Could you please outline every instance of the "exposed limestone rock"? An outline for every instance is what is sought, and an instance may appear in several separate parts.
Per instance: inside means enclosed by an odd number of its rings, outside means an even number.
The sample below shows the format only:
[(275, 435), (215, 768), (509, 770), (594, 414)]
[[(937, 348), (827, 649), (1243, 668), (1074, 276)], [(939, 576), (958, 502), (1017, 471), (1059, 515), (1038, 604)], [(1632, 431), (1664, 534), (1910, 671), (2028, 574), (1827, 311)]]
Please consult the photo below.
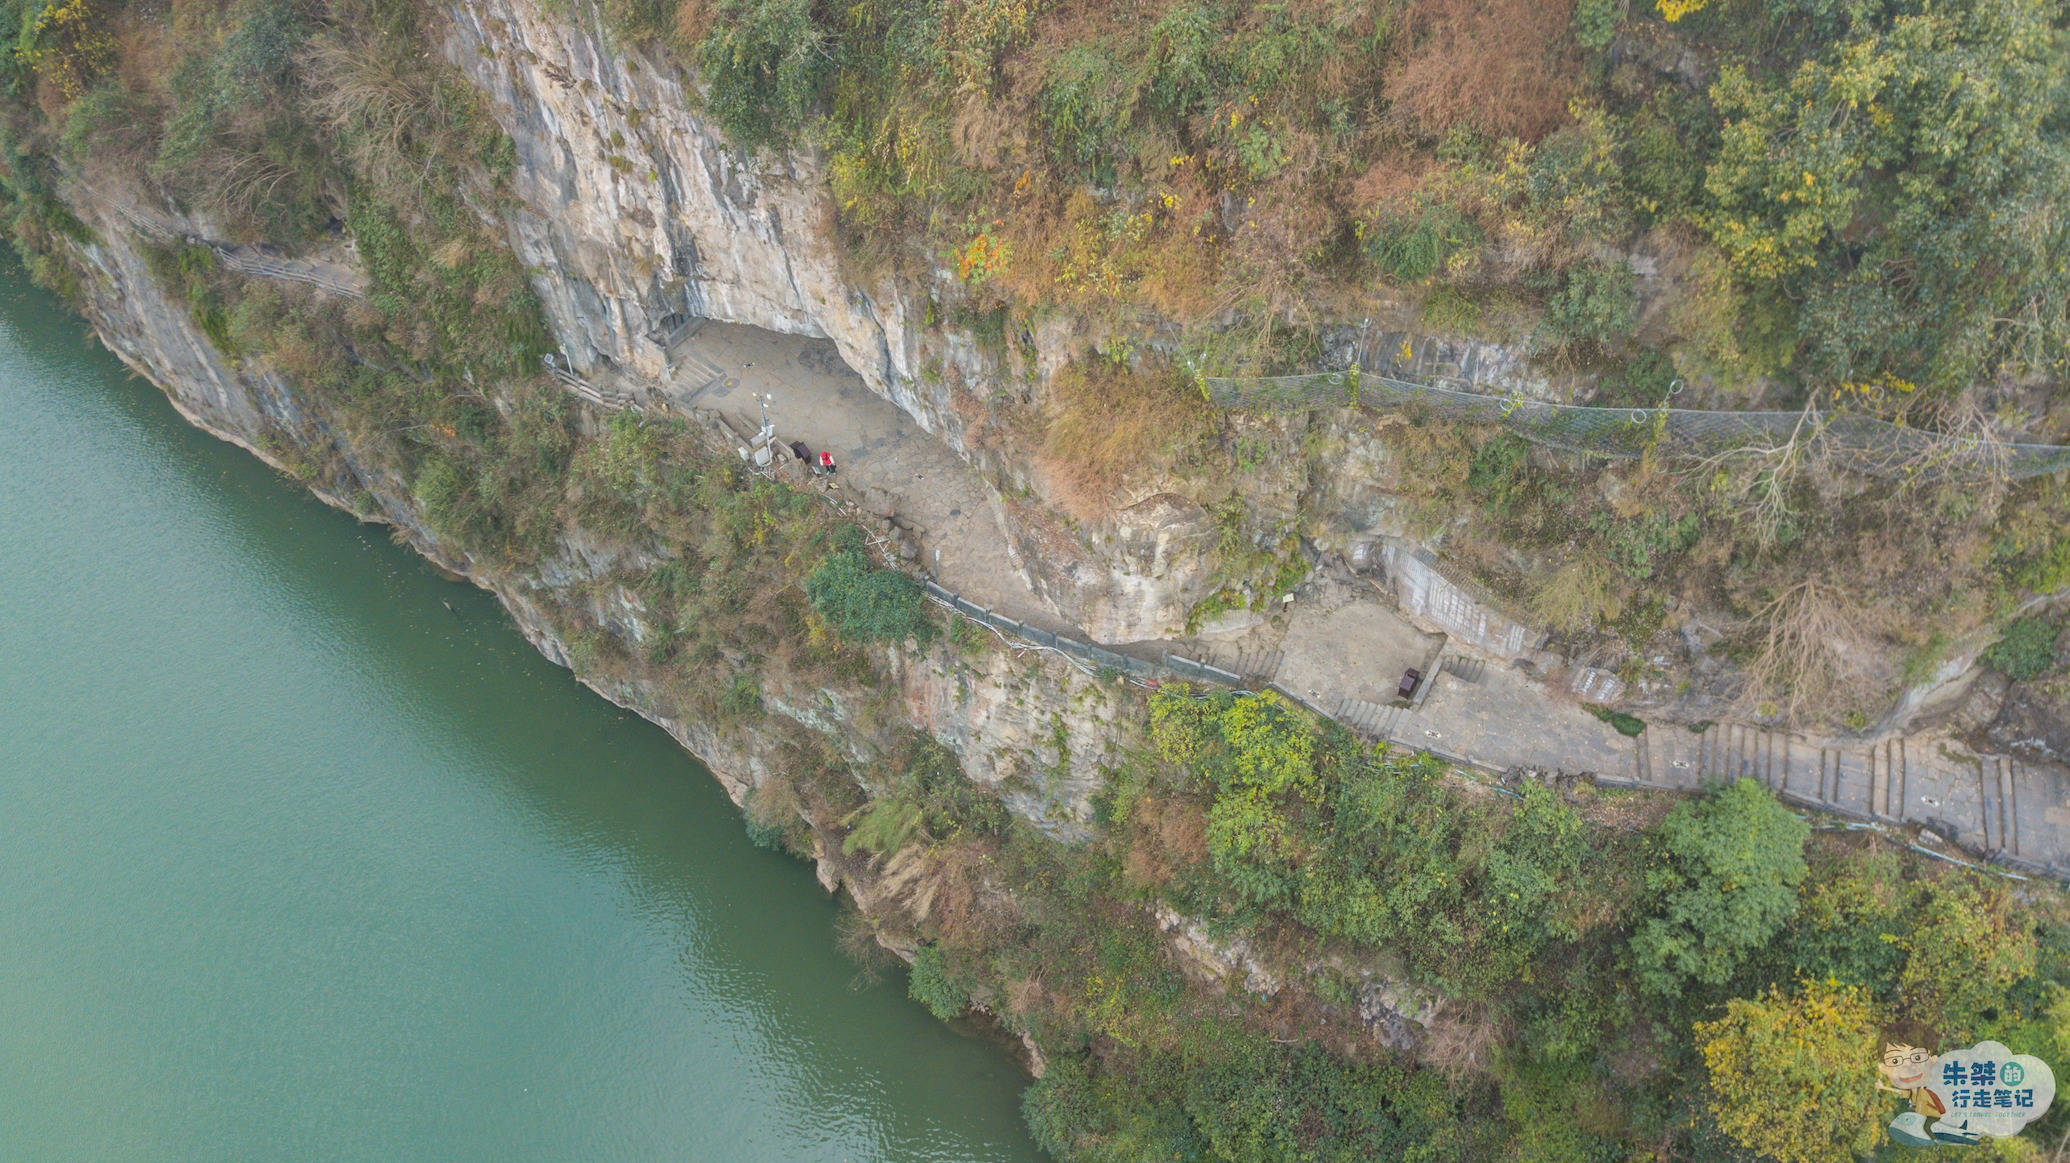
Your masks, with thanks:
[(1023, 546), (1032, 589), (1061, 610), (1080, 610), (1084, 631), (1099, 642), (1124, 642), (1161, 637), (1183, 626), (1192, 604), (1204, 595), (1211, 562), (1201, 549), (1214, 538), (1213, 522), (1204, 508), (1176, 494), (1158, 493), (1111, 516), (1099, 555), (1047, 553), (1041, 544)]
[[(746, 155), (729, 147), (701, 115), (693, 78), (667, 51), (608, 45), (591, 28), (525, 0), (467, 0), (452, 5), (443, 51), (483, 92), (516, 144), (515, 207), (506, 215), (510, 236), (574, 368), (593, 377), (615, 369), (650, 381), (671, 375), (668, 342), (690, 319), (707, 318), (829, 339), (866, 384), (1009, 490), (1034, 485), (1027, 468), (971, 436), (986, 413), (976, 398), (1004, 398), (1026, 404), (1083, 343), (1067, 321), (1050, 321), (1032, 330), (1033, 365), (1009, 369), (975, 337), (931, 324), (930, 298), (952, 299), (960, 292), (945, 271), (920, 288), (846, 271), (828, 229), (835, 212), (820, 156), (806, 150)], [(1121, 642), (1154, 637), (1183, 618), (1203, 563), (1173, 569), (1165, 544), (1191, 528), (1188, 517), (1121, 518), (1112, 546), (1070, 543), (1015, 527), (1015, 549), (1034, 575), (1035, 591), (1098, 639)]]
[(1197, 975), (1267, 999), (1277, 995), (1285, 985), (1281, 976), (1262, 963), (1246, 939), (1236, 936), (1218, 938), (1209, 933), (1205, 922), (1180, 913), (1160, 902), (1154, 911), (1160, 928), (1170, 936), (1173, 949), (1191, 965)]
[[(329, 503), (396, 526), (413, 546), (441, 568), (494, 592), (527, 638), (555, 663), (573, 668), (576, 653), (556, 635), (547, 608), (572, 605), (633, 651), (650, 632), (644, 603), (630, 589), (596, 580), (657, 564), (660, 556), (577, 529), (568, 534), (557, 557), (519, 572), (472, 560), (429, 528), (406, 484), (360, 456), (280, 377), (259, 361), (229, 362), (197, 330), (185, 305), (164, 295), (117, 215), (82, 198), (77, 203), (101, 241), (80, 248), (91, 273), (83, 306), (102, 341), (132, 368), (160, 386), (190, 421), (289, 472), (305, 459), (342, 460), (344, 476), (311, 485)], [(1004, 801), (1062, 839), (1088, 835), (1092, 796), (1101, 783), (1101, 766), (1126, 745), (1118, 693), (1051, 653), (990, 651), (966, 661), (942, 643), (915, 657), (894, 652), (887, 661), (910, 720), (948, 745), (974, 780), (1005, 785)], [(628, 678), (589, 674), (582, 680), (608, 699), (658, 723), (708, 766), (738, 804), (767, 773), (781, 741), (776, 733), (752, 726), (721, 731), (711, 723), (678, 721), (657, 711), (655, 693)], [(904, 722), (878, 722), (852, 691), (774, 685), (763, 693), (768, 714), (824, 735), (859, 765), (873, 761)]]
[(1394, 1049), (1403, 1050), (1413, 1048), (1417, 1041), (1417, 1031), (1435, 1016), (1442, 999), (1432, 992), (1368, 974), (1357, 994), (1358, 1013), (1377, 1041)]

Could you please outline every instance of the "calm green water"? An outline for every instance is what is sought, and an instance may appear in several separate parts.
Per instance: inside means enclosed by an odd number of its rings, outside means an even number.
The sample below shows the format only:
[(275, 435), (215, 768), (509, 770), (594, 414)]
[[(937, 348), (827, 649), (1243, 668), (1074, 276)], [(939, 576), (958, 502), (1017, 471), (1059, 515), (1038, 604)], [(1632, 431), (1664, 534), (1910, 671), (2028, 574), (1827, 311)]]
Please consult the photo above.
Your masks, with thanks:
[(1019, 1070), (1002, 1050), (954, 1035), (905, 998), (899, 979), (858, 992), (832, 938), (836, 913), (802, 864), (753, 848), (713, 780), (657, 729), (592, 697), (527, 647), (492, 602), (304, 495), (240, 452), (192, 431), (10, 266), (0, 269), (0, 1159), (1019, 1160), (1037, 1157), (1017, 1122)]

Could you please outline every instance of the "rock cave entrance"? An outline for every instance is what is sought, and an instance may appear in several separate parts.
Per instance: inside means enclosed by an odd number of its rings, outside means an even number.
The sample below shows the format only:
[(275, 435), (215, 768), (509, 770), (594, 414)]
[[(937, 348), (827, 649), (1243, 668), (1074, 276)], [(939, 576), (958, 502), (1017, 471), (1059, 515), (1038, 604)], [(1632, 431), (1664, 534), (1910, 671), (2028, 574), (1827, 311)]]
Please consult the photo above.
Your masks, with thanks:
[(764, 397), (777, 440), (833, 453), (840, 468), (832, 482), (812, 481), (813, 487), (832, 487), (878, 521), (892, 520), (918, 551), (918, 564), (934, 572), (942, 585), (980, 604), (1047, 629), (1063, 628), (1051, 609), (1036, 597), (1009, 551), (1001, 502), (978, 472), (899, 407), (875, 393), (842, 358), (832, 340), (785, 334), (758, 327), (699, 318), (680, 324), (669, 347), (672, 372), (660, 395), (677, 411), (705, 410), (723, 417), (741, 433), (752, 433), (760, 426)]

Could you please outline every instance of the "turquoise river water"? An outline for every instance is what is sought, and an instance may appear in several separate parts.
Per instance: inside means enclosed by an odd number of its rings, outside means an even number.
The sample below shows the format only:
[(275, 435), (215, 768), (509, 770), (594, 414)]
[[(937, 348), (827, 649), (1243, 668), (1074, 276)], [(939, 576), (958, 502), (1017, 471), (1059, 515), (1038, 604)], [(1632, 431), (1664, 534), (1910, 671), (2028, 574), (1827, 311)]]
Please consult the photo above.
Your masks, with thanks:
[(490, 598), (440, 577), (378, 529), (329, 510), (243, 453), (186, 427), (155, 388), (134, 380), (11, 263), (0, 269), (0, 1160), (1026, 1160), (1038, 1157), (1017, 1120), (1020, 1068), (1002, 1048), (953, 1033), (905, 997), (899, 976), (859, 990), (833, 939), (837, 911), (801, 863), (751, 846), (736, 813), (704, 770), (658, 729), (591, 696), (527, 646)]

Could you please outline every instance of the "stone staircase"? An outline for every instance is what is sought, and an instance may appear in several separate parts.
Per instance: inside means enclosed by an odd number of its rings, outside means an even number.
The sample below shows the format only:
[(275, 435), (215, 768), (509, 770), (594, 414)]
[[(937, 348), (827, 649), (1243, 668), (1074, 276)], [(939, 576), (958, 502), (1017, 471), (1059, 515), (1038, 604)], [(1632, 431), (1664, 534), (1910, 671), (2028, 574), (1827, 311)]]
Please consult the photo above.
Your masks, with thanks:
[(1452, 674), (1464, 682), (1477, 684), (1481, 682), (1486, 673), (1486, 660), (1477, 656), (1472, 657), (1456, 654), (1446, 654), (1442, 660), (1439, 672)]
[(167, 223), (143, 213), (119, 199), (110, 203), (114, 209), (138, 234), (162, 243), (187, 243), (211, 250), (224, 267), (244, 274), (303, 284), (350, 301), (363, 301), (365, 297), (364, 275), (346, 268), (302, 259), (272, 257), (253, 248), (214, 241), (186, 234)]
[(1659, 787), (1694, 788), (1708, 781), (1753, 778), (1779, 795), (1802, 805), (1862, 819), (1892, 821), (1905, 817), (1911, 767), (1907, 744), (1902, 738), (1854, 747), (1826, 745), (1750, 724), (1729, 722), (1713, 724), (1699, 734), (1671, 726), (1652, 727), (1633, 739), (1634, 780)]
[(1982, 832), (1986, 849), (2000, 851), (2016, 856), (2023, 856), (2017, 801), (2017, 789), (2028, 782), (2026, 773), (2018, 760), (2010, 756), (1979, 756), (1977, 763), (1978, 786)]
[(1329, 714), (1331, 718), (1359, 735), (1375, 738), (1388, 738), (1387, 731), (1401, 707), (1340, 697)]
[(1257, 685), (1267, 684), (1274, 679), (1285, 656), (1282, 650), (1259, 647), (1235, 647), (1218, 649), (1207, 653), (1206, 661), (1220, 669), (1242, 676), (1247, 682)]
[(1698, 735), (1673, 726), (1654, 726), (1633, 739), (1631, 781), (1651, 787), (1693, 789), (1712, 781), (1752, 778), (1798, 806), (1866, 822), (1915, 824), (1978, 851), (2032, 859), (2022, 845), (2032, 846), (2033, 837), (2021, 837), (2020, 797), (2044, 796), (2041, 784), (2014, 756), (1963, 756), (1923, 741), (1898, 738), (1852, 744), (1808, 739), (1743, 723), (1716, 723)]
[(728, 377), (726, 371), (698, 353), (691, 342), (711, 321), (706, 317), (694, 317), (668, 329), (665, 335), (657, 337), (657, 341), (667, 354), (669, 363), (667, 377), (676, 387), (684, 404), (692, 403), (707, 390)]
[(1414, 708), (1395, 703), (1382, 704), (1340, 697), (1329, 713), (1330, 717), (1362, 737), (1372, 740), (1443, 752), (1433, 741), (1438, 736), (1429, 730)]
[(617, 386), (599, 386), (577, 375), (557, 362), (550, 362), (545, 366), (548, 373), (577, 397), (599, 408), (616, 411), (629, 409), (636, 406), (637, 401), (629, 391)]

